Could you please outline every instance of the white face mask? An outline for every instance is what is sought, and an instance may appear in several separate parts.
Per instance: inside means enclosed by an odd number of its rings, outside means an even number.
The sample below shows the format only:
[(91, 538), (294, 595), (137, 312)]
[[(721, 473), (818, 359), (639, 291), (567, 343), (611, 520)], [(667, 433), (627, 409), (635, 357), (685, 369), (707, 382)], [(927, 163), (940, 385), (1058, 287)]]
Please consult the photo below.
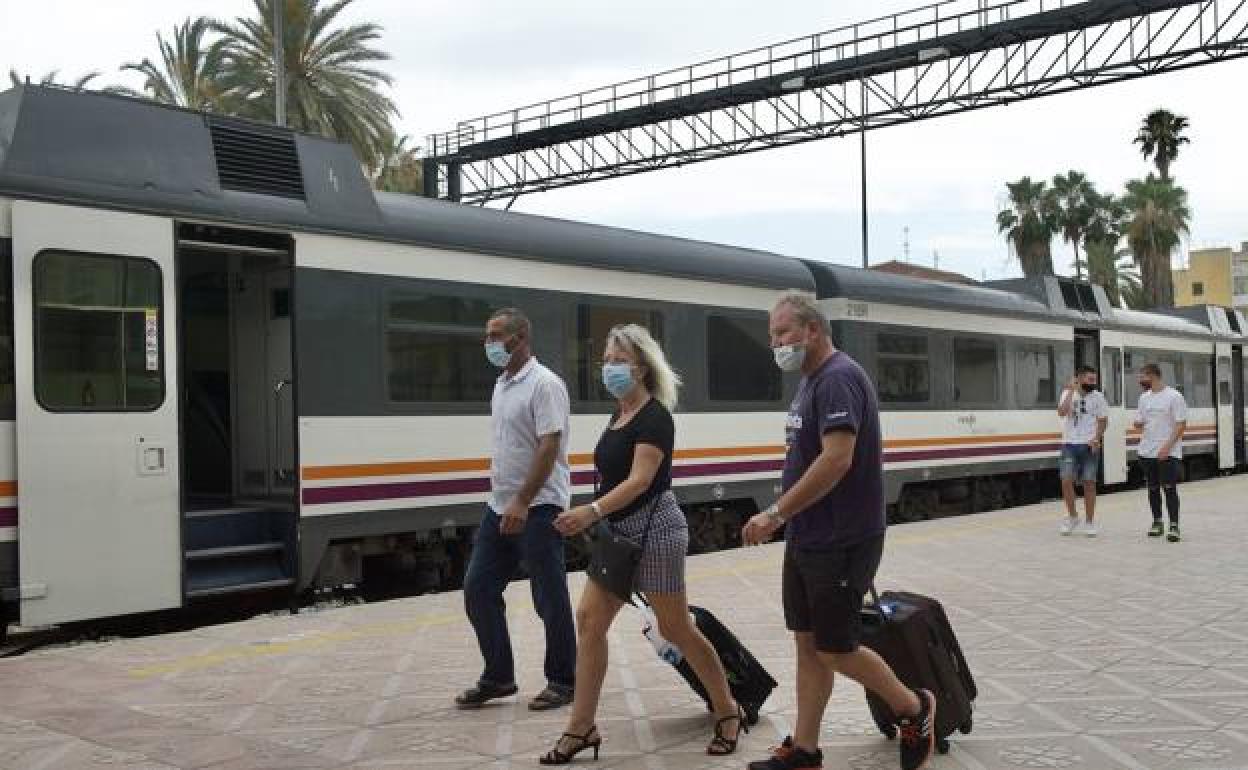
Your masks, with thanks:
[(773, 353), (777, 366), (782, 370), (788, 372), (799, 371), (802, 367), (807, 353), (805, 344), (792, 344), (773, 348)]

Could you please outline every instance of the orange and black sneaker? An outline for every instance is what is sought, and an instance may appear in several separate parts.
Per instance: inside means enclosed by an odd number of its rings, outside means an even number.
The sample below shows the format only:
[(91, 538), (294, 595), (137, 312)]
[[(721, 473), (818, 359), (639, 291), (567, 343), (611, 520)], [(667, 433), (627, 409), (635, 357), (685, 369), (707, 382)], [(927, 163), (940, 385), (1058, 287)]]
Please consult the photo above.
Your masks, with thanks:
[(919, 713), (911, 717), (903, 717), (897, 721), (900, 740), (900, 765), (903, 770), (920, 770), (925, 767), (935, 750), (936, 741), (934, 727), (937, 701), (935, 697), (929, 690), (917, 690), (916, 694), (919, 698), (921, 705)]
[(748, 763), (748, 770), (822, 770), (822, 752), (817, 749), (812, 753), (804, 750), (795, 745), (791, 736), (786, 736), (784, 740), (780, 745), (771, 748), (772, 755), (769, 759)]

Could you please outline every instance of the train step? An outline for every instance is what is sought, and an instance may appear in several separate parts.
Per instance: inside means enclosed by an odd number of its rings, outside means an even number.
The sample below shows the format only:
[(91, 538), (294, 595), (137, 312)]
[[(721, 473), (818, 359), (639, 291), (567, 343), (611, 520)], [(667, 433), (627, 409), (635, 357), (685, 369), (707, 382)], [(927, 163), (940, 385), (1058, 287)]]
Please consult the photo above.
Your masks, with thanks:
[(188, 600), (229, 594), (285, 588), (295, 584), (295, 517), (294, 512), (260, 507), (236, 506), (193, 511), (184, 514), (183, 527), (185, 595)]

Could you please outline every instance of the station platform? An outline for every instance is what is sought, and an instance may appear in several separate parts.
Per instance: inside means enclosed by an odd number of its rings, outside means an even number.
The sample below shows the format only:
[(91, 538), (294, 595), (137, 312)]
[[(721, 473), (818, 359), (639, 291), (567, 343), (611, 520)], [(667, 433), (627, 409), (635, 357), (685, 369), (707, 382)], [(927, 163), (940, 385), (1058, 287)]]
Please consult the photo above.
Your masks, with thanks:
[[(971, 736), (954, 735), (952, 752), (930, 765), (937, 770), (1018, 768), (1228, 770), (1248, 765), (1248, 477), (1238, 476), (1183, 485), (1184, 541), (1175, 545), (1143, 535), (1150, 521), (1143, 490), (1101, 497), (1099, 538), (1060, 537), (1058, 503), (896, 526), (890, 532), (878, 585), (932, 594), (945, 603), (981, 688)], [(42, 649), (0, 662), (0, 768), (408, 768), (496, 770), (533, 767), (561, 732), (566, 711), (531, 713), (524, 704), (541, 686), (542, 634), (522, 582), (508, 592), (521, 695), (477, 711), (456, 711), (451, 699), (479, 675), (479, 656), (457, 592), (250, 620), (166, 635)], [(690, 558), (690, 600), (716, 611), (782, 683), (734, 757), (712, 758), (703, 753), (712, 727), (701, 703), (640, 635), (638, 615), (626, 607), (611, 634), (611, 663), (598, 721), (605, 740), (598, 763), (583, 754), (575, 766), (645, 770), (739, 770), (787, 733), (794, 718), (794, 661), (779, 602), (780, 544)], [(825, 769), (880, 770), (897, 767), (896, 748), (875, 731), (858, 685), (841, 679), (824, 724)], [(584, 576), (571, 577), (574, 603)]]

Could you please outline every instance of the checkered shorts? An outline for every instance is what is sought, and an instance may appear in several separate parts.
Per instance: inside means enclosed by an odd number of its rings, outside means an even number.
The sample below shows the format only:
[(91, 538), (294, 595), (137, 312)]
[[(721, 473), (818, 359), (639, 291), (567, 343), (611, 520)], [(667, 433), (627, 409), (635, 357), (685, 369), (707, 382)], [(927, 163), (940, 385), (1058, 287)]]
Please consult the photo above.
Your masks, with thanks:
[[(685, 558), (687, 553), (689, 538), (686, 518), (671, 490), (665, 492), (656, 500), (652, 523), (639, 566), (636, 587), (637, 591), (659, 593), (680, 593), (685, 591)], [(647, 504), (625, 518), (612, 524), (613, 529), (619, 534), (639, 543), (653, 505)]]

